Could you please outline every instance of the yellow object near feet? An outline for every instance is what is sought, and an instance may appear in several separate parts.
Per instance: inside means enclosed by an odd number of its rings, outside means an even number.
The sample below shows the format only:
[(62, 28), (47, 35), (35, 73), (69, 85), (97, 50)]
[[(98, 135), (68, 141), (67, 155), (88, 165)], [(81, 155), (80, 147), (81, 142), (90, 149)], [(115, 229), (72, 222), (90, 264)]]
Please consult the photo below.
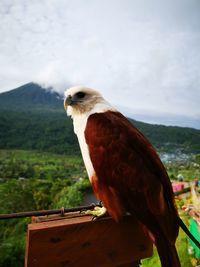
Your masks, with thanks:
[(107, 212), (106, 208), (104, 207), (97, 207), (99, 206), (95, 207), (93, 210), (89, 210), (85, 211), (85, 214), (92, 215), (96, 218), (98, 218), (104, 216)]

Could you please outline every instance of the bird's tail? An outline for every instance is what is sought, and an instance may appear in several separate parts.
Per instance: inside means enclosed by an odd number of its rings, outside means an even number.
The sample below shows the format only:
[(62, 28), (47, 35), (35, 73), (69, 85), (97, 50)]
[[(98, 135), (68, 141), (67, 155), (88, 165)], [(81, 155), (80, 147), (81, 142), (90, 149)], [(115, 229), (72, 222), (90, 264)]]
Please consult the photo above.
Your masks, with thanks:
[(156, 245), (160, 259), (162, 267), (181, 267), (181, 266), (177, 252), (175, 245), (169, 243), (169, 241), (159, 237), (156, 240)]

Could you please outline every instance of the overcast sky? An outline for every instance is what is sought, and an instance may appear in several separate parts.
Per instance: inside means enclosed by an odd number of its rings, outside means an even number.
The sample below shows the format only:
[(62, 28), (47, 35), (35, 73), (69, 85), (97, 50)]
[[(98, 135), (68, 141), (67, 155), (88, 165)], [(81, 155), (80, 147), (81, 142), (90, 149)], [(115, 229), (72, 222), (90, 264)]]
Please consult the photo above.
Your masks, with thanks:
[(0, 11), (0, 93), (31, 81), (37, 82), (46, 86), (54, 86), (56, 90), (61, 91), (70, 86), (82, 84), (100, 90), (107, 99), (115, 105), (119, 106), (128, 113), (156, 117), (181, 118), (189, 127), (192, 120), (198, 124), (200, 129), (200, 14), (200, 0), (69, 0), (1, 0)]

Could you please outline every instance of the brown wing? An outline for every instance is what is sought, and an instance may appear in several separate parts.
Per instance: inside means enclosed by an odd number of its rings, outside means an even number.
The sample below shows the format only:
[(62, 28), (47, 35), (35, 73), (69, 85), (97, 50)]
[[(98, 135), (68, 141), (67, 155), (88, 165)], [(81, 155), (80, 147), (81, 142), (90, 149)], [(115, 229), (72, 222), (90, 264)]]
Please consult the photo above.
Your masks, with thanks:
[[(94, 190), (99, 198), (103, 201), (111, 216), (118, 220), (125, 210), (135, 214), (153, 233), (160, 227), (166, 234), (171, 236), (171, 240), (175, 239), (178, 231), (177, 214), (174, 204), (173, 194), (170, 181), (165, 169), (155, 150), (148, 140), (120, 113), (108, 111), (104, 113), (96, 113), (90, 116), (88, 120), (85, 132), (86, 141), (88, 145), (91, 159), (97, 176), (93, 178), (93, 184)], [(117, 206), (119, 210), (116, 212)]]

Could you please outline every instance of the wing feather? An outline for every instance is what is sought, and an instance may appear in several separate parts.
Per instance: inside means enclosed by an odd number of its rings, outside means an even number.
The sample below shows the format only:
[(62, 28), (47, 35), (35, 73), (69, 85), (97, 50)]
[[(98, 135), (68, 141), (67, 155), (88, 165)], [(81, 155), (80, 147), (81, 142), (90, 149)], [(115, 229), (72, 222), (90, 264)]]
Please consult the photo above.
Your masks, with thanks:
[[(114, 201), (114, 198), (110, 197), (107, 188), (112, 188), (112, 194), (117, 196), (117, 202), (128, 211), (137, 215), (138, 218), (148, 226), (155, 224), (157, 228), (161, 227), (165, 231), (171, 232), (172, 239), (176, 238), (178, 232), (177, 213), (174, 203), (173, 192), (171, 186), (170, 180), (162, 163), (154, 148), (141, 132), (134, 127), (121, 113), (110, 111), (102, 113), (96, 113), (89, 116), (86, 127), (85, 132), (86, 143), (88, 144), (91, 160), (94, 167), (98, 182), (97, 190), (101, 188), (101, 195), (108, 203)], [(159, 221), (164, 219), (167, 225), (161, 226)], [(176, 226), (172, 230), (166, 228), (173, 224)], [(112, 203), (109, 203), (109, 209), (112, 209)]]

